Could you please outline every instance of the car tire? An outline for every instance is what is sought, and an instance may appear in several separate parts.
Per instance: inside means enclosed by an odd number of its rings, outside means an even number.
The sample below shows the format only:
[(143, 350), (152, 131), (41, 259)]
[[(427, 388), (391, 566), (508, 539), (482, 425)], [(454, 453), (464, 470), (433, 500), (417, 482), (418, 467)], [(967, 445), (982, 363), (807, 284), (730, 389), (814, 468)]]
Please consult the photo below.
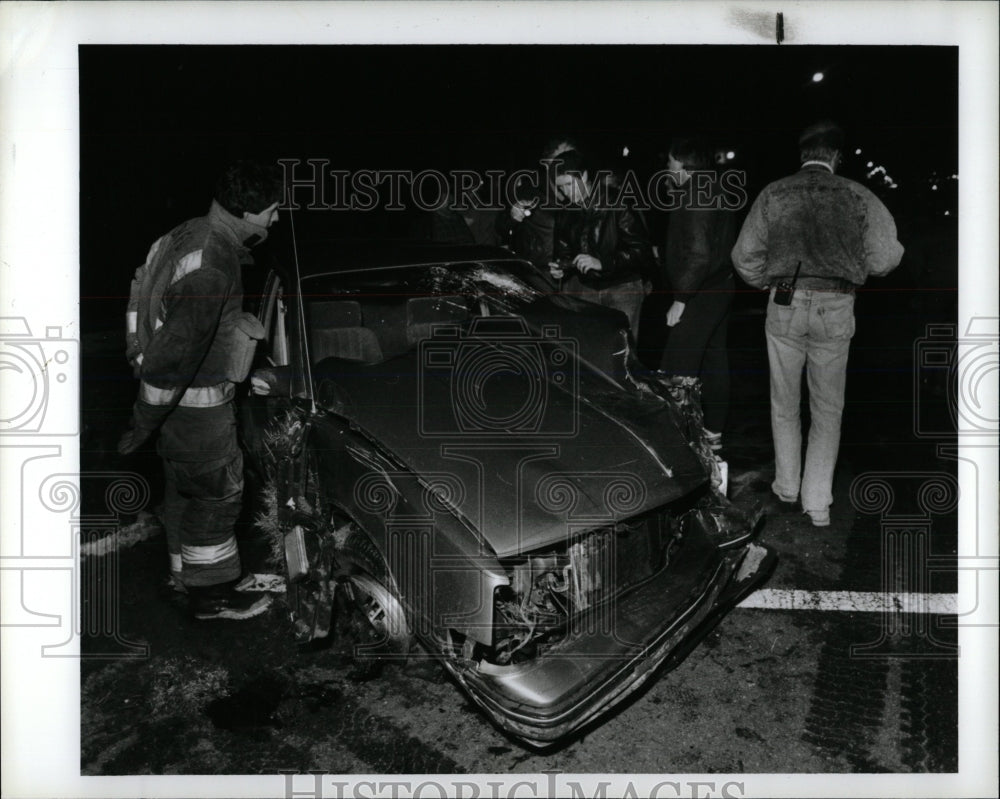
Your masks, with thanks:
[(377, 671), (382, 662), (405, 660), (413, 641), (412, 628), (391, 576), (380, 553), (367, 534), (356, 528), (350, 531), (344, 544), (337, 548), (335, 576), (337, 583), (337, 592), (343, 601), (338, 606), (349, 613), (348, 625), (357, 641), (355, 649), (355, 666), (360, 672)]

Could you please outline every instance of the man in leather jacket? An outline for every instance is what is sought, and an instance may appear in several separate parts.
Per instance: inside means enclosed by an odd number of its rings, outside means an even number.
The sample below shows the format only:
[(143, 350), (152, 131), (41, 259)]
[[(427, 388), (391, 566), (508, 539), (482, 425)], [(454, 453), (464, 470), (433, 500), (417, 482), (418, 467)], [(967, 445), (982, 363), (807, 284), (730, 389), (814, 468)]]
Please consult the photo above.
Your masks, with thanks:
[(633, 340), (637, 340), (640, 311), (644, 296), (643, 279), (653, 269), (654, 259), (646, 225), (640, 213), (617, 204), (618, 184), (608, 172), (592, 173), (577, 150), (561, 153), (555, 164), (555, 185), (560, 198), (570, 206), (556, 214), (553, 260), (549, 265), (551, 276), (561, 282), (561, 291), (622, 311), (628, 318)]
[(529, 261), (546, 273), (553, 256), (555, 220), (559, 208), (555, 203), (553, 164), (566, 152), (581, 150), (568, 136), (559, 136), (550, 140), (543, 148), (534, 182), (526, 176), (522, 177), (515, 188), (517, 198), (501, 221), (504, 225), (507, 243), (513, 252)]
[(133, 410), (132, 427), (120, 440), (119, 453), (132, 453), (158, 430), (157, 450), (164, 463), (165, 487), (163, 522), (167, 532), (171, 576), (175, 589), (188, 593), (194, 617), (244, 619), (265, 611), (270, 598), (235, 590), (242, 572), (234, 528), (242, 506), (243, 460), (237, 440), (233, 400), (236, 384), (245, 380), (256, 340), (264, 336), (257, 319), (242, 312), (242, 264), (252, 263), (249, 247), (261, 242), (278, 216), (277, 207), (283, 195), (280, 169), (246, 161), (232, 165), (219, 180), (208, 215), (181, 224), (153, 243), (144, 265), (136, 271), (127, 312), (127, 356), (141, 384)]
[(661, 360), (661, 369), (671, 374), (698, 377), (702, 382), (702, 401), (708, 438), (713, 448), (720, 447), (728, 413), (730, 389), (730, 377), (727, 347), (728, 318), (734, 290), (730, 252), (736, 237), (735, 213), (723, 207), (719, 197), (719, 178), (712, 168), (711, 150), (699, 139), (678, 137), (671, 142), (668, 164), (673, 184), (680, 192), (682, 203), (671, 212), (664, 254), (665, 278), (673, 293), (673, 301), (666, 317), (669, 335)]

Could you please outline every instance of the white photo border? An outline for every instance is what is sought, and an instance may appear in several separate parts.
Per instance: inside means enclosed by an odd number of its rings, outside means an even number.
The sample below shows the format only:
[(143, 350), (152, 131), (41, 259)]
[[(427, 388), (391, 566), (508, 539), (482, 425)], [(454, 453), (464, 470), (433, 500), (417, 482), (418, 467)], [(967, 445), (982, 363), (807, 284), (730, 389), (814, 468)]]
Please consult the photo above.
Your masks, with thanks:
[[(997, 3), (911, 2), (744, 4), (705, 2), (190, 2), (4, 2), (0, 12), (0, 316), (25, 318), (34, 337), (72, 342), (79, 336), (79, 148), (78, 45), (85, 44), (603, 43), (776, 45), (774, 13), (784, 12), (785, 47), (803, 44), (938, 44), (959, 46), (960, 192), (960, 333), (974, 319), (988, 320), (995, 336), (998, 313), (998, 86)], [(739, 775), (744, 796), (988, 796), (997, 792), (997, 446), (995, 441), (960, 443), (960, 457), (974, 466), (978, 482), (960, 504), (960, 555), (970, 557), (971, 569), (960, 573), (961, 607), (978, 597), (977, 622), (961, 628), (959, 775)], [(3, 626), (3, 794), (12, 797), (47, 796), (285, 796), (284, 776), (79, 777), (79, 659), (40, 657), (41, 648), (56, 637), (48, 621), (40, 626)], [(76, 568), (74, 549), (56, 541), (26, 552), (22, 533), (37, 521), (36, 507), (11, 500), (22, 495), (26, 447), (59, 473), (80, 470), (75, 405), (51, 407), (56, 433), (0, 442), (0, 480), (4, 598), (19, 569), (52, 572), (51, 596), (71, 598), (60, 570)], [(661, 781), (654, 775), (560, 775), (596, 788), (598, 780), (612, 780), (611, 796), (631, 782), (640, 795)], [(541, 791), (549, 784), (547, 775), (461, 775), (464, 782), (535, 780)], [(719, 780), (723, 775), (670, 775), (672, 780)], [(985, 398), (996, 406), (996, 382)], [(4, 603), (4, 623), (9, 623), (10, 603)]]

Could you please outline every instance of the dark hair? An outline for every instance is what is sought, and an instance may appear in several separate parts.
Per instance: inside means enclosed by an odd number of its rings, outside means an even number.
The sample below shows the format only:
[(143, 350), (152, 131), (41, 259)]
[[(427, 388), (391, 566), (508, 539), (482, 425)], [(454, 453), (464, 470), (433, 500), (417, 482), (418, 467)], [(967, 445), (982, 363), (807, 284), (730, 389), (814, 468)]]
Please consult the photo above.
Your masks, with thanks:
[(214, 197), (224, 208), (235, 216), (242, 217), (245, 212), (254, 214), (259, 213), (273, 204), (283, 201), (283, 174), (281, 169), (275, 164), (246, 160), (241, 160), (232, 163), (220, 176), (216, 183)]
[(843, 150), (845, 139), (844, 131), (840, 126), (829, 120), (824, 120), (811, 125), (804, 129), (799, 138), (800, 161), (805, 162), (811, 160), (831, 161), (835, 155)]
[(567, 174), (571, 174), (575, 176), (580, 176), (583, 172), (588, 171), (588, 165), (582, 154), (576, 150), (567, 150), (556, 157), (555, 170), (556, 176)]
[[(555, 136), (546, 141), (542, 149), (541, 154), (542, 159), (552, 159), (560, 156), (566, 152), (575, 151), (579, 152), (579, 148), (575, 140), (568, 136)], [(559, 151), (558, 155), (555, 154)]]
[(683, 164), (684, 168), (689, 171), (706, 170), (713, 168), (713, 160), (712, 155), (706, 143), (698, 138), (685, 136), (673, 138), (668, 153), (676, 160)]

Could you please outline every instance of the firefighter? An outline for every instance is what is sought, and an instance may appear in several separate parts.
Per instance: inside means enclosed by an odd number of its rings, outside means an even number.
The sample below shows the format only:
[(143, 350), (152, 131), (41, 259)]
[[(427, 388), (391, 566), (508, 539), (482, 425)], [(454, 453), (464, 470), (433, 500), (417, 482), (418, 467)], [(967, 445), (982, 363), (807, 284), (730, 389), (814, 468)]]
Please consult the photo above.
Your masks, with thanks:
[(277, 217), (283, 189), (278, 167), (240, 160), (225, 171), (215, 187), (215, 197), (206, 216), (187, 221), (154, 242), (143, 265), (135, 272), (126, 317), (127, 357), (140, 384), (130, 428), (117, 447), (122, 455), (135, 451), (158, 430), (157, 450), (165, 471), (164, 526), (167, 532), (172, 587), (188, 594), (190, 608), (196, 619), (247, 619), (266, 611), (271, 596), (240, 590), (242, 570), (234, 528), (242, 505), (243, 457), (237, 441), (234, 397), (236, 385), (246, 379), (256, 342), (265, 333), (255, 317), (242, 311), (242, 266), (253, 262), (249, 249), (263, 241)]

